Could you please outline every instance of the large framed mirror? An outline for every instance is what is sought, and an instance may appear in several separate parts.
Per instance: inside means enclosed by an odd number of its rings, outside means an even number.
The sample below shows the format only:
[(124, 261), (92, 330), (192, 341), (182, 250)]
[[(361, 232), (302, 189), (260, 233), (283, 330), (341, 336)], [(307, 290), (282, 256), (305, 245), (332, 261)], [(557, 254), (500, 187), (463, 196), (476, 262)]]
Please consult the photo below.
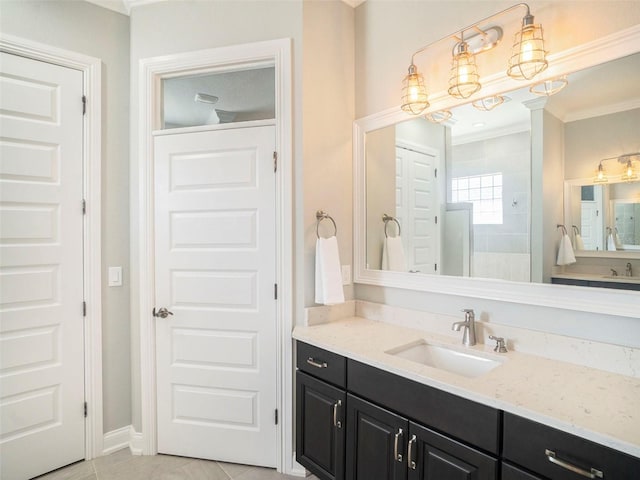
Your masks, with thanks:
[[(528, 87), (515, 89), (507, 78), (496, 78), (487, 89), (491, 94), (502, 93), (509, 101), (490, 112), (480, 112), (469, 105), (457, 105), (444, 95), (438, 96), (435, 109), (450, 109), (454, 115), (448, 123), (438, 124), (421, 117), (410, 117), (395, 109), (355, 121), (354, 132), (355, 223), (355, 282), (445, 293), (619, 315), (638, 316), (629, 301), (629, 292), (595, 290), (586, 295), (577, 288), (548, 284), (555, 271), (565, 271), (554, 263), (559, 234), (555, 225), (566, 225), (573, 240), (573, 225), (584, 231), (575, 202), (585, 176), (594, 173), (601, 159), (640, 150), (638, 131), (640, 104), (640, 53), (626, 41), (612, 41), (594, 55), (593, 44), (557, 56), (550, 71), (555, 76), (568, 74), (569, 86), (555, 97), (533, 98)], [(551, 165), (545, 143), (562, 143), (564, 157), (580, 156), (563, 143), (575, 141), (568, 125), (593, 117), (613, 117), (619, 114), (634, 119), (624, 125), (637, 133), (629, 140), (615, 135), (590, 150), (581, 166), (569, 157), (568, 164)], [(603, 187), (602, 206), (609, 216), (597, 234), (606, 242), (606, 232), (616, 228), (619, 242), (615, 256), (640, 260), (640, 249), (635, 249), (635, 225), (621, 219), (640, 203), (640, 182), (627, 181)], [(612, 251), (603, 246), (576, 250), (576, 255), (611, 257)], [(555, 191), (557, 208), (543, 207), (540, 199)], [(542, 135), (552, 127), (541, 124), (549, 112), (553, 118), (551, 139)], [(593, 96), (593, 85), (606, 80), (605, 84)], [(602, 132), (617, 128), (597, 126)], [(628, 35), (639, 37), (638, 30)], [(626, 119), (613, 118), (618, 124)]]

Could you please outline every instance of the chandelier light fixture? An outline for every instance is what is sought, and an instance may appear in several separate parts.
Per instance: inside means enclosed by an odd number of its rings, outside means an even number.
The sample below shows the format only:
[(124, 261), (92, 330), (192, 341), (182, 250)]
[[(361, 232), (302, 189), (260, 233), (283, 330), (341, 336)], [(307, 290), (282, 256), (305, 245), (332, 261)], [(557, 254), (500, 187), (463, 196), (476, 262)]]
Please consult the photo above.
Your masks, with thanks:
[[(535, 24), (528, 5), (521, 2), (462, 29), (459, 33), (448, 35), (419, 49), (412, 54), (408, 72), (403, 81), (401, 97), (401, 110), (413, 115), (420, 115), (430, 106), (423, 76), (418, 73), (415, 57), (444, 40), (455, 40), (448, 92), (453, 98), (466, 99), (480, 91), (481, 87), (475, 56), (492, 49), (502, 40), (503, 30), (498, 26), (488, 26), (488, 22), (517, 8), (525, 8), (526, 12), (519, 30), (515, 34), (512, 53), (508, 61), (507, 75), (515, 79), (530, 80), (548, 67), (544, 46), (543, 31), (540, 24)], [(473, 35), (465, 35), (475, 31)]]
[(438, 124), (446, 122), (452, 118), (452, 112), (449, 110), (439, 110), (441, 111), (432, 112), (425, 114), (425, 118), (431, 122)]
[(508, 98), (500, 95), (493, 96), (487, 97), (473, 101), (472, 104), (475, 108), (481, 111), (490, 111), (503, 103), (508, 99)]
[(568, 82), (566, 75), (561, 77), (545, 80), (541, 82), (535, 84), (530, 87), (530, 92), (537, 95), (544, 96), (548, 96), (555, 95), (567, 86)]

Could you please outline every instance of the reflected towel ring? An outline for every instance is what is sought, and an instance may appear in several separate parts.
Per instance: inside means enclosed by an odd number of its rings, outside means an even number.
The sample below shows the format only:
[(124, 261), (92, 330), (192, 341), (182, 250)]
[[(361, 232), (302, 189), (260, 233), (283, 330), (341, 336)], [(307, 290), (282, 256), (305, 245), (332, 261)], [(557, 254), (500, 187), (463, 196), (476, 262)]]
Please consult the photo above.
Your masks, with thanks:
[(572, 225), (572, 227), (574, 234), (580, 235), (578, 234), (580, 234), (580, 230), (579, 229), (576, 225)]
[(320, 238), (319, 231), (319, 226), (322, 220), (327, 219), (331, 220), (333, 224), (334, 228), (334, 236), (337, 236), (337, 227), (335, 222), (333, 218), (325, 212), (319, 209), (316, 213), (316, 217), (317, 221), (316, 226), (316, 232), (317, 238)]
[(396, 236), (400, 236), (401, 234), (401, 227), (399, 221), (394, 217), (389, 216), (385, 213), (384, 215), (383, 213), (382, 219), (385, 225), (384, 232), (385, 233), (385, 237), (388, 238), (388, 234), (387, 230), (388, 224), (391, 221), (395, 222), (397, 226), (398, 231)]

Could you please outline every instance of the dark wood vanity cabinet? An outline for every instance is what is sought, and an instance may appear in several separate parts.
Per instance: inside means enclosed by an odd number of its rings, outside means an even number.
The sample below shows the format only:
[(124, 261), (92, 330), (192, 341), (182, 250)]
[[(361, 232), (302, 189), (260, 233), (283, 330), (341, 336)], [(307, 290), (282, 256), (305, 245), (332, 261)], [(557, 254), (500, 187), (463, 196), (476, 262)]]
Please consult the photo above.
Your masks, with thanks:
[[(373, 480), (496, 480), (498, 461), (496, 457), (448, 436), (447, 422), (455, 433), (475, 439), (498, 451), (499, 441), (500, 412), (461, 398), (336, 355), (298, 341), (297, 345), (296, 452), (298, 462), (322, 479)], [(431, 429), (417, 421), (423, 418), (432, 419), (438, 428)]]

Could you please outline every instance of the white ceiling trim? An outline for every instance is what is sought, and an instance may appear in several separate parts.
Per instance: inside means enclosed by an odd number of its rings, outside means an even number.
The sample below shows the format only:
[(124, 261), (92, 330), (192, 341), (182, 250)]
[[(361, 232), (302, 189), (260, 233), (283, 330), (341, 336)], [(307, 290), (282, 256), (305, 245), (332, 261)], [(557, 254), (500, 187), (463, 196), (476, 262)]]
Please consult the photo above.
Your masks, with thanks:
[(90, 3), (112, 10), (125, 15), (130, 15), (132, 9), (139, 6), (168, 1), (170, 0), (84, 0)]

